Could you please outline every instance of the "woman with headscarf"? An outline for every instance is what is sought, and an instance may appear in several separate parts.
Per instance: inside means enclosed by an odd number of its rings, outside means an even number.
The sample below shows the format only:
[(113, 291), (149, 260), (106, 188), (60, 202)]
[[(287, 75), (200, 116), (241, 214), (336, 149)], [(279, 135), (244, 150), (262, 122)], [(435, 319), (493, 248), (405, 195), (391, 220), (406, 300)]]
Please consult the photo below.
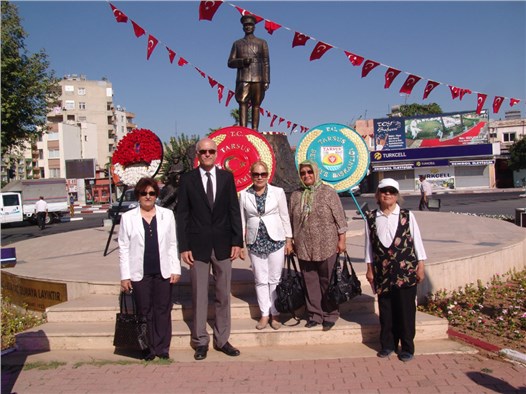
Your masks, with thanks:
[(307, 160), (300, 163), (298, 171), (302, 189), (293, 192), (291, 196), (290, 209), (292, 220), (294, 248), (299, 260), (301, 271), (305, 280), (306, 288), (306, 304), (308, 316), (308, 320), (305, 327), (311, 328), (321, 324), (324, 331), (330, 330), (338, 319), (339, 315), (338, 305), (328, 299), (327, 292), (331, 276), (338, 254), (346, 251), (346, 238), (347, 224), (343, 208), (338, 195), (333, 188), (321, 182), (317, 163)]

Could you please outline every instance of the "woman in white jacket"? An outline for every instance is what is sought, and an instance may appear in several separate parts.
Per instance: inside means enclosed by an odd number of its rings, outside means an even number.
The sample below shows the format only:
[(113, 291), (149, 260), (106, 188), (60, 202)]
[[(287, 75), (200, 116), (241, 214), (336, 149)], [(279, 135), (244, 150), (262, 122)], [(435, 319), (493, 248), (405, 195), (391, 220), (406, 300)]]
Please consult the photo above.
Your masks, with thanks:
[(143, 358), (149, 361), (156, 357), (168, 359), (172, 332), (171, 321), (172, 300), (171, 295), (172, 285), (180, 280), (181, 267), (178, 255), (174, 215), (171, 210), (157, 206), (155, 202), (159, 194), (159, 188), (156, 181), (151, 178), (142, 178), (137, 183), (134, 191), (140, 206), (123, 214), (121, 218), (118, 238), (120, 254), (121, 291), (126, 292), (133, 291), (136, 300), (138, 312), (147, 318), (149, 348), (143, 352)]
[[(271, 327), (276, 330), (280, 328), (279, 314), (274, 305), (276, 297), (276, 288), (279, 282), (284, 263), (284, 255), (292, 252), (292, 233), (284, 189), (268, 184), (268, 177), (269, 173), (267, 165), (262, 161), (256, 161), (251, 167), (251, 174), (253, 185), (240, 193), (240, 204), (245, 241), (253, 269), (255, 279), (257, 299), (261, 313), (261, 317), (255, 328), (262, 330), (270, 323)], [(244, 249), (241, 255), (244, 259)]]

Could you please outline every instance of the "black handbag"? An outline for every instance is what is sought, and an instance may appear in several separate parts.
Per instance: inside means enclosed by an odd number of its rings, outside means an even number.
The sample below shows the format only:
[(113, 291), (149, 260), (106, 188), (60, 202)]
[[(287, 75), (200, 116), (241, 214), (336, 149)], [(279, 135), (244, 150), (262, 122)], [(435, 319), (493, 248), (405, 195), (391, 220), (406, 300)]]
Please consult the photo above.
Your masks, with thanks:
[(132, 292), (129, 293), (121, 292), (119, 296), (120, 312), (116, 314), (116, 321), (113, 345), (117, 348), (131, 350), (144, 350), (148, 348), (148, 334), (146, 317), (138, 314), (136, 305), (135, 298)]
[(281, 313), (290, 313), (296, 321), (301, 320), (294, 315), (296, 310), (302, 307), (306, 304), (305, 295), (305, 287), (302, 274), (297, 269), (293, 253), (286, 256), (287, 266), (284, 270), (279, 283), (276, 289), (277, 296), (275, 302), (276, 309)]
[(345, 252), (344, 256), (338, 254), (329, 285), (328, 290), (328, 298), (334, 303), (338, 305), (348, 301), (357, 296), (362, 294), (361, 284), (353, 268), (349, 255)]

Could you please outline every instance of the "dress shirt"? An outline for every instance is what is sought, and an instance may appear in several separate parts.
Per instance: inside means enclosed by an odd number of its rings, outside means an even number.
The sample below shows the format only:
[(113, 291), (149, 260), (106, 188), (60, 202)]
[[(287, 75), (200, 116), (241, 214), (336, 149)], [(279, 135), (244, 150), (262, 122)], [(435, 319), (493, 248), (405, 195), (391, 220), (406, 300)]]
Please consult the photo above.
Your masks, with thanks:
[(45, 212), (48, 210), (48, 206), (46, 202), (47, 201), (42, 200), (38, 200), (35, 204), (35, 210), (37, 213), (40, 212)]
[(208, 171), (204, 170), (203, 168), (199, 167), (201, 177), (205, 193), (206, 193), (207, 187), (208, 178), (206, 174), (206, 172), (210, 172), (212, 182), (213, 190), (214, 201), (215, 201), (217, 186), (216, 167), (214, 166), (213, 168)]

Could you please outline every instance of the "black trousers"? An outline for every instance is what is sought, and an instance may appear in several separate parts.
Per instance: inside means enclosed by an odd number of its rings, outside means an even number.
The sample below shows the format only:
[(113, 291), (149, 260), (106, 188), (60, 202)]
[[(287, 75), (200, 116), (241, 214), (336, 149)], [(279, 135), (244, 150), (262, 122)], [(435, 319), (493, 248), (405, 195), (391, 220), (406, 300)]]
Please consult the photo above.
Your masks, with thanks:
[(172, 307), (171, 293), (172, 287), (168, 279), (164, 279), (159, 273), (155, 275), (145, 275), (141, 281), (132, 282), (133, 292), (134, 292), (137, 305), (138, 313), (147, 317), (149, 344), (151, 354), (158, 355), (169, 353), (172, 331), (171, 313)]
[(392, 287), (389, 292), (378, 296), (380, 324), (381, 326), (380, 341), (383, 350), (397, 350), (400, 342), (401, 346), (401, 351), (414, 354), (415, 321), (416, 315), (416, 299), (417, 285), (405, 288)]
[(45, 228), (45, 224), (46, 212), (37, 212), (37, 222), (38, 226), (40, 229), (44, 229)]

